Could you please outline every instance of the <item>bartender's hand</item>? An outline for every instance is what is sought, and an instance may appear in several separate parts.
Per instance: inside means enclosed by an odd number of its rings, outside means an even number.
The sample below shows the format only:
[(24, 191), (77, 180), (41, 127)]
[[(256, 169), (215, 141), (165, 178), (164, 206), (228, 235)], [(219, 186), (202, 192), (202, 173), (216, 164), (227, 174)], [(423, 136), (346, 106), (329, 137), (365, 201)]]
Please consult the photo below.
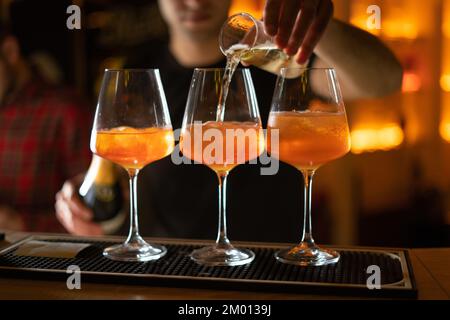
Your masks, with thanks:
[(300, 51), (296, 58), (298, 63), (302, 64), (306, 62), (324, 33), (327, 26), (333, 15), (333, 4), (331, 0), (267, 0), (266, 3), (263, 16), (266, 32), (269, 36), (275, 36), (276, 44), (289, 55), (294, 55)]
[(82, 182), (83, 176), (78, 176), (65, 182), (61, 190), (56, 195), (56, 201), (55, 205), (56, 215), (60, 222), (69, 233), (82, 236), (94, 236), (103, 235), (104, 233), (100, 225), (92, 221), (93, 213), (91, 209), (85, 206), (79, 197), (77, 191)]

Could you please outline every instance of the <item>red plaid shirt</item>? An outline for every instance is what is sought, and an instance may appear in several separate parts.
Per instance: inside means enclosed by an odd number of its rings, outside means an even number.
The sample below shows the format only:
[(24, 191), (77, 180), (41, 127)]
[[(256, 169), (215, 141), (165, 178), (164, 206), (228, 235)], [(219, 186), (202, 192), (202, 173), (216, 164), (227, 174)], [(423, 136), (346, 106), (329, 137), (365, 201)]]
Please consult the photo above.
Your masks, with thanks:
[(65, 180), (85, 171), (88, 166), (91, 155), (88, 142), (91, 125), (91, 112), (74, 93), (67, 90), (57, 89), (44, 84), (39, 80), (33, 79), (22, 91), (15, 100), (5, 105), (0, 105), (0, 206), (7, 206), (20, 214), (27, 231), (41, 231), (50, 232), (63, 230), (57, 220), (54, 211), (55, 195)]

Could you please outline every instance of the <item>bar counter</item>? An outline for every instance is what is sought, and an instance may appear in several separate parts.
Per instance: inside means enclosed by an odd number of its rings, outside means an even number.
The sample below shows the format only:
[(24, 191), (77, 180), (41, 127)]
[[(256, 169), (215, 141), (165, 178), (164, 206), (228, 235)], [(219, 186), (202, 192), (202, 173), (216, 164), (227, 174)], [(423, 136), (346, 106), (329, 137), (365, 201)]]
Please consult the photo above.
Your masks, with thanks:
[[(179, 300), (192, 299), (225, 299), (242, 300), (251, 299), (260, 300), (315, 299), (343, 299), (354, 298), (361, 299), (361, 297), (356, 297), (340, 295), (296, 294), (290, 293), (260, 292), (200, 289), (187, 288), (159, 287), (144, 285), (136, 285), (97, 283), (92, 283), (82, 280), (82, 288), (78, 290), (68, 290), (65, 281), (49, 281), (20, 278), (10, 278), (0, 274), (0, 299), (86, 299), (90, 300), (97, 299), (159, 299), (168, 300), (175, 299)], [(425, 249), (410, 249), (409, 252), (418, 292), (417, 298), (422, 300), (433, 299), (450, 299), (450, 248), (427, 248)], [(6, 232), (5, 240), (0, 241), (0, 249), (31, 235), (37, 234)]]

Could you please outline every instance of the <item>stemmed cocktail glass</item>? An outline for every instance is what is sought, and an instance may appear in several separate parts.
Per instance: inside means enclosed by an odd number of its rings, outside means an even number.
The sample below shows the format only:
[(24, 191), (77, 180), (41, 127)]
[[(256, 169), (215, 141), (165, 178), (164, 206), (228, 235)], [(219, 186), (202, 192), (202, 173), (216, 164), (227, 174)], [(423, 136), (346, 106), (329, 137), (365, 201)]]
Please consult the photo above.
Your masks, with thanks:
[(217, 174), (219, 189), (219, 222), (217, 239), (214, 245), (195, 250), (191, 255), (192, 259), (200, 264), (214, 266), (232, 266), (245, 264), (251, 262), (254, 258), (254, 253), (247, 249), (240, 249), (233, 246), (227, 236), (226, 213), (226, 183), (229, 172), (236, 166), (255, 159), (264, 151), (264, 138), (254, 89), (249, 69), (238, 69), (233, 76), (224, 105), (220, 104), (222, 92), (224, 69), (195, 69), (193, 76), (184, 117), (180, 142), (180, 148), (184, 156), (197, 162), (206, 165)]
[(158, 259), (168, 252), (164, 246), (148, 243), (139, 235), (138, 224), (137, 197), (137, 179), (139, 171), (148, 164), (165, 157), (171, 153), (174, 147), (174, 137), (167, 105), (158, 70), (150, 69), (124, 69), (122, 70), (106, 70), (104, 76), (97, 107), (91, 139), (91, 148), (92, 152), (121, 166), (128, 172), (130, 181), (130, 225), (129, 234), (125, 242), (105, 249), (103, 255), (113, 260), (126, 261), (146, 261)]
[[(281, 74), (278, 78), (274, 94), (268, 122), (268, 138), (267, 149), (272, 156), (295, 167), (302, 173), (304, 180), (304, 222), (302, 239), (298, 245), (278, 252), (275, 256), (280, 262), (305, 266), (317, 266), (335, 263), (339, 260), (339, 253), (333, 250), (321, 248), (315, 242), (312, 235), (311, 206), (312, 178), (318, 168), (326, 163), (344, 156), (350, 150), (350, 138), (345, 109), (337, 77), (334, 69), (292, 69), (286, 68), (281, 70)], [(272, 134), (279, 135), (279, 141), (272, 140)]]

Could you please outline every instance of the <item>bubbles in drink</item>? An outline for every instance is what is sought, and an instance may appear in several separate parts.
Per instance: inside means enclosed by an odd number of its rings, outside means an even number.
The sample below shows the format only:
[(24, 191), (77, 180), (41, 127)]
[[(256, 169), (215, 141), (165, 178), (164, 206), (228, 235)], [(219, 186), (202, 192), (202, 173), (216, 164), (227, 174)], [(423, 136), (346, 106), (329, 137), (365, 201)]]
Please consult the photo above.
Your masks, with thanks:
[(135, 128), (122, 126), (107, 130), (99, 130), (93, 137), (91, 142), (94, 153), (102, 157), (120, 165), (126, 169), (140, 169), (150, 163), (165, 157), (172, 152), (174, 145), (174, 138), (172, 128), (158, 128), (154, 127), (144, 128)]
[[(272, 156), (293, 166), (300, 170), (305, 169), (315, 169), (328, 162), (341, 157), (347, 153), (350, 149), (350, 136), (346, 116), (344, 112), (339, 113), (311, 111), (279, 111), (270, 113), (268, 124), (268, 137), (267, 148)], [(279, 131), (279, 145), (272, 149), (270, 138), (270, 131), (275, 129)]]

